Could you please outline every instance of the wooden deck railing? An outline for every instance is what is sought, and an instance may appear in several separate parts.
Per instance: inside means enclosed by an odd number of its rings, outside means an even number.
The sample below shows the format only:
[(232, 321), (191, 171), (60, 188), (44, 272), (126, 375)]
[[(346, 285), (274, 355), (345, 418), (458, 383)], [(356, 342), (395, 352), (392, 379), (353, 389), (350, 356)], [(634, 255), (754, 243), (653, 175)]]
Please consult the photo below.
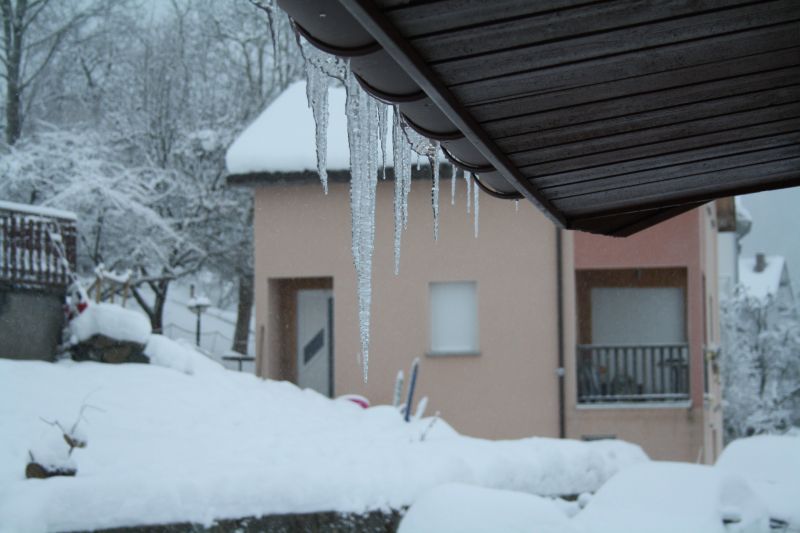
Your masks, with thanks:
[(5, 210), (0, 212), (0, 283), (41, 288), (63, 288), (71, 283), (69, 272), (75, 268), (76, 254), (76, 226), (74, 221), (26, 213)]
[(619, 402), (650, 402), (681, 401), (689, 399), (689, 349), (687, 344), (660, 344), (656, 345), (577, 345), (578, 403)]

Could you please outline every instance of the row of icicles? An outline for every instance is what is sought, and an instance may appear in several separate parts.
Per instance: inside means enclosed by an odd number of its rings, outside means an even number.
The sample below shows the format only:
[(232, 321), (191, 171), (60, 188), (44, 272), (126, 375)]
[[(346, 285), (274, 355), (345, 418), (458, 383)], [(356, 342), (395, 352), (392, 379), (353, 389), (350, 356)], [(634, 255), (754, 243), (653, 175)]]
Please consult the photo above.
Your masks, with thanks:
[[(344, 83), (346, 91), (346, 110), (351, 172), (350, 198), (352, 219), (352, 252), (357, 280), (359, 327), (361, 347), (361, 362), (365, 384), (368, 378), (369, 356), (372, 258), (374, 248), (376, 192), (379, 173), (386, 179), (386, 164), (388, 117), (388, 106), (369, 96), (360, 86), (347, 65), (341, 60), (310, 47), (303, 47), (306, 61), (307, 97), (315, 122), (317, 166), (323, 189), (328, 193), (327, 166), (328, 89), (332, 77)], [(427, 158), (432, 171), (432, 204), (434, 227), (434, 239), (438, 240), (439, 231), (440, 153), (438, 142), (426, 139), (407, 126), (395, 106), (393, 110), (392, 131), (392, 165), (394, 172), (394, 274), (399, 275), (401, 239), (408, 223), (408, 201), (412, 178), (412, 157), (416, 154), (416, 165), (418, 170), (420, 157)], [(463, 172), (467, 191), (467, 213), (474, 213), (474, 237), (478, 238), (479, 224), (479, 190), (470, 172)], [(455, 204), (456, 167), (451, 166), (451, 205)]]

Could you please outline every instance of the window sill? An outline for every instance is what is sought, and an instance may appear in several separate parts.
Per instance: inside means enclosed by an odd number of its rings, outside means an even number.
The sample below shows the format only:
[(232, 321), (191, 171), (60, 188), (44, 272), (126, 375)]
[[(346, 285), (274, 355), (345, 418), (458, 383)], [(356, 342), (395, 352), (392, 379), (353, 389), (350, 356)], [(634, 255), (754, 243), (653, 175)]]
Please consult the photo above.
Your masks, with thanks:
[(434, 358), (447, 357), (477, 357), (481, 355), (481, 351), (476, 351), (472, 352), (468, 351), (462, 351), (446, 352), (426, 352), (426, 357)]
[(620, 402), (592, 403), (576, 404), (577, 410), (601, 410), (644, 409), (684, 409), (691, 408), (692, 404), (691, 400), (682, 400), (684, 401), (662, 402)]

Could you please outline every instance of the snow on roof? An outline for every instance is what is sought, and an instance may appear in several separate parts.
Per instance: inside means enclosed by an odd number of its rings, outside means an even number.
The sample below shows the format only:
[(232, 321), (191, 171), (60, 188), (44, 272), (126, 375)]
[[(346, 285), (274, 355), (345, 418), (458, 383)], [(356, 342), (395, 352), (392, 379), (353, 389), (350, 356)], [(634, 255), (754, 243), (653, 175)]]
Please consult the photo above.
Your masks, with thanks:
[[(241, 174), (271, 172), (295, 172), (317, 169), (315, 132), (316, 128), (312, 112), (307, 103), (305, 80), (291, 85), (262, 112), (236, 139), (229, 148), (226, 155), (226, 166), (230, 174)], [(345, 109), (346, 93), (344, 87), (329, 87), (329, 119), (327, 135), (327, 170), (350, 170), (350, 160)], [(387, 131), (387, 167), (391, 162), (391, 135)]]
[(749, 296), (760, 299), (764, 299), (769, 295), (776, 296), (780, 286), (785, 267), (785, 259), (781, 256), (765, 256), (766, 264), (765, 268), (760, 272), (755, 271), (756, 260), (755, 256), (739, 258), (739, 280), (746, 290)]
[(746, 208), (742, 199), (739, 196), (735, 197), (735, 201), (736, 217), (738, 221), (742, 221), (752, 223), (752, 216)]
[(36, 205), (26, 204), (4, 201), (0, 201), (0, 211), (12, 211), (41, 216), (57, 218), (69, 220), (77, 220), (77, 215), (73, 212)]

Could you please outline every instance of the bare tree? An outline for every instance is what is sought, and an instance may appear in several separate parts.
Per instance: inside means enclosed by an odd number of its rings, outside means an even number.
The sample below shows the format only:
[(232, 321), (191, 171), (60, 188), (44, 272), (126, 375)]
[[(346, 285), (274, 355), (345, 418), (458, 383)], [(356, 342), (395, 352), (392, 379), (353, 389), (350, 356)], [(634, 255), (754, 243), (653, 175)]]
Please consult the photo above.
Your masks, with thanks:
[(0, 63), (4, 67), (0, 74), (5, 82), (5, 142), (11, 146), (21, 137), (24, 121), (24, 110), (30, 103), (29, 93), (32, 85), (45, 70), (61, 49), (68, 36), (77, 31), (112, 5), (112, 2), (69, 2), (54, 0), (0, 0), (0, 14), (2, 18), (2, 40), (0, 44)]

